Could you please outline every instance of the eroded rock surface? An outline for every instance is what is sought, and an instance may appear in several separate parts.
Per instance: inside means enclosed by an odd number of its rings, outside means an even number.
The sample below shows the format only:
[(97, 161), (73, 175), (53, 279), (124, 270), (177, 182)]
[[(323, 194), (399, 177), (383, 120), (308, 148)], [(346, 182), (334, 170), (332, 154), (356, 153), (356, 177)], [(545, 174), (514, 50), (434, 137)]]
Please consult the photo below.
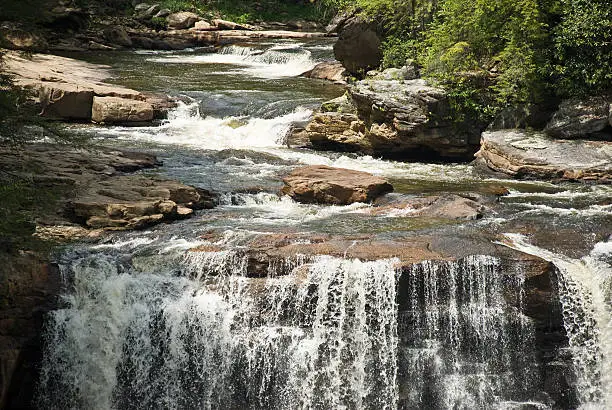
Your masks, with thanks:
[(346, 81), (344, 80), (345, 74), (345, 69), (340, 62), (322, 62), (317, 64), (314, 68), (301, 75), (307, 78), (321, 79), (330, 81), (341, 84), (346, 84)]
[(151, 121), (154, 117), (153, 107), (148, 102), (114, 97), (94, 97), (91, 113), (91, 121), (98, 123), (121, 123), (144, 122)]
[[(593, 96), (591, 97), (582, 99), (576, 98), (563, 101), (560, 105), (559, 108), (545, 128), (545, 132), (554, 137), (572, 139), (587, 138), (590, 136), (596, 136), (610, 126), (610, 111), (612, 96)], [(608, 129), (607, 135), (600, 135), (605, 139), (612, 140), (612, 129)]]
[(513, 130), (503, 130), (492, 132), (486, 132), (482, 134), (481, 150), (475, 155), (482, 160), (492, 169), (520, 178), (534, 178), (558, 180), (568, 180), (595, 181), (599, 183), (612, 183), (612, 142), (579, 140), (555, 140), (542, 133)]
[(344, 205), (356, 202), (370, 202), (379, 196), (392, 191), (393, 187), (383, 178), (374, 176), (365, 172), (355, 171), (336, 167), (320, 166), (309, 166), (296, 169), (290, 175), (283, 179), (286, 186), (282, 188), (282, 193), (290, 196), (298, 202), (331, 204)]

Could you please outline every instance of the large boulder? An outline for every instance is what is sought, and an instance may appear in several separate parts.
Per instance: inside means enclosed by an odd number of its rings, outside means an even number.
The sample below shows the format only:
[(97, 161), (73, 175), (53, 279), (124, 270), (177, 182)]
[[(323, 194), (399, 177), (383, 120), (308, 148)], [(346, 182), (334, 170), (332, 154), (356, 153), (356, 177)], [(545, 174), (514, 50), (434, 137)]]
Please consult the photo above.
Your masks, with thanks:
[(374, 176), (365, 172), (319, 165), (302, 167), (295, 170), (283, 180), (285, 184), (281, 192), (290, 196), (298, 202), (345, 205), (357, 202), (370, 202), (379, 196), (392, 191), (393, 187), (383, 178)]
[(190, 12), (179, 12), (171, 14), (166, 17), (169, 29), (187, 29), (194, 26), (195, 23), (201, 19), (197, 14)]
[(212, 19), (212, 24), (221, 30), (251, 30), (255, 29), (251, 26), (246, 24), (241, 24), (221, 19), (214, 19), (213, 21)]
[(381, 43), (381, 39), (378, 34), (375, 25), (359, 17), (353, 17), (345, 22), (339, 33), (338, 39), (334, 46), (334, 53), (337, 60), (341, 61), (343, 65), (350, 73), (359, 75), (379, 66), (382, 60)]
[[(566, 100), (561, 103), (559, 108), (545, 128), (545, 132), (553, 137), (571, 139), (588, 137), (599, 133), (609, 126), (611, 101), (611, 96), (594, 96), (589, 98), (581, 99), (576, 98)], [(612, 141), (612, 133), (609, 133), (608, 139)]]
[(94, 97), (91, 113), (91, 120), (97, 123), (123, 123), (144, 122), (151, 121), (154, 117), (154, 110), (151, 104), (147, 102), (117, 97)]
[(30, 31), (23, 29), (17, 24), (8, 22), (0, 23), (0, 47), (3, 47), (15, 50), (31, 51), (44, 51), (48, 49), (48, 44), (44, 37)]
[(39, 88), (39, 98), (42, 109), (41, 114), (46, 117), (55, 118), (81, 120), (89, 120), (91, 117), (94, 94), (93, 89), (69, 83), (51, 82), (44, 82)]
[(490, 168), (516, 177), (561, 180), (595, 181), (599, 183), (612, 183), (612, 142), (578, 140), (574, 141), (560, 140), (554, 140), (542, 133), (517, 130), (502, 130), (493, 132), (485, 132), (482, 136), (480, 151), (476, 155)]
[(306, 128), (309, 133), (314, 148), (358, 152), (390, 158), (409, 159), (436, 159), (469, 160), (478, 149), (481, 127), (472, 123), (457, 123), (450, 118), (450, 103), (446, 92), (440, 88), (431, 86), (424, 80), (418, 79), (409, 81), (363, 80), (349, 87), (348, 92), (350, 101), (358, 115), (348, 115), (352, 111), (342, 108), (342, 115), (333, 112), (317, 114)]

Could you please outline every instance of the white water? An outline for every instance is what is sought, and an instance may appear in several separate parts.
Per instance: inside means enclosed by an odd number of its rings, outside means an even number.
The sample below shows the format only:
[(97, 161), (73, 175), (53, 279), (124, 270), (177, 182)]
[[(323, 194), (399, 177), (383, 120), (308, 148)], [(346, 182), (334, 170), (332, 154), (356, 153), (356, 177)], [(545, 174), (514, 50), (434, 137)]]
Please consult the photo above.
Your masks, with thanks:
[(526, 253), (538, 256), (553, 263), (558, 270), (558, 284), (564, 322), (578, 379), (577, 387), (582, 409), (612, 409), (612, 267), (611, 263), (612, 242), (597, 243), (590, 255), (578, 260), (566, 257), (530, 244), (525, 237), (517, 234), (505, 234), (507, 240), (506, 245)]
[(159, 268), (157, 272), (136, 271), (118, 262), (112, 253), (93, 252), (72, 260), (66, 273), (74, 283), (74, 293), (66, 296), (67, 307), (54, 313), (47, 336), (50, 342), (43, 366), (40, 401), (41, 408), (79, 408), (98, 409), (121, 408), (362, 408), (395, 409), (397, 400), (397, 340), (395, 296), (396, 281), (395, 260), (364, 262), (322, 256), (314, 258), (309, 265), (293, 262), (288, 276), (253, 279), (245, 278), (246, 260), (231, 252), (180, 252), (172, 256), (189, 276), (178, 276)]
[(227, 70), (219, 71), (222, 76), (229, 73), (244, 74), (265, 78), (295, 77), (311, 69), (317, 64), (312, 58), (311, 52), (295, 43), (286, 44), (277, 44), (264, 50), (258, 50), (253, 48), (233, 45), (224, 47), (217, 53), (210, 53), (194, 55), (170, 55), (163, 57), (149, 58), (151, 62), (182, 64), (221, 64), (229, 66)]

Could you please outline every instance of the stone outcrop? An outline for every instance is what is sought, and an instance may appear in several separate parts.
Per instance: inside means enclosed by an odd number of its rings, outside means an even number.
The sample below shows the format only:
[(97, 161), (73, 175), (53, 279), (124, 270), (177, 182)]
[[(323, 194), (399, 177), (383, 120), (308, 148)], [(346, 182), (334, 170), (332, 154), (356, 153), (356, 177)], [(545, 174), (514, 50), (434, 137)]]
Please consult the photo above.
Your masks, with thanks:
[(379, 196), (392, 191), (393, 187), (383, 178), (363, 172), (325, 166), (307, 166), (295, 170), (288, 176), (283, 179), (286, 186), (282, 188), (282, 193), (290, 196), (298, 202), (345, 205), (357, 202), (370, 202)]
[(328, 112), (318, 113), (306, 128), (311, 142), (315, 148), (363, 153), (391, 158), (410, 159), (434, 159), (469, 160), (478, 149), (481, 129), (478, 125), (454, 122), (450, 117), (450, 104), (447, 94), (443, 89), (431, 86), (421, 79), (407, 81), (363, 80), (348, 88), (348, 100), (354, 107), (355, 115), (343, 104), (342, 113)]
[[(563, 101), (560, 105), (559, 108), (545, 128), (545, 132), (550, 135), (557, 138), (572, 139), (585, 138), (596, 136), (610, 126), (611, 122), (610, 111), (612, 96), (593, 96), (591, 97), (582, 99), (576, 98)], [(605, 139), (612, 141), (612, 129), (608, 129), (606, 135), (601, 136)]]
[(482, 218), (487, 208), (475, 194), (474, 199), (454, 194), (430, 196), (416, 198), (401, 198), (384, 203), (372, 208), (369, 213), (373, 215), (419, 217), (437, 218), (456, 220), (474, 220)]
[(486, 132), (482, 134), (481, 150), (475, 155), (493, 169), (520, 178), (533, 178), (557, 180), (592, 181), (600, 183), (612, 183), (612, 142), (577, 140), (555, 140), (543, 133), (514, 130), (503, 130), (492, 132)]
[(147, 102), (115, 97), (94, 97), (91, 112), (91, 121), (98, 123), (123, 123), (146, 122), (151, 121), (154, 117), (154, 113), (152, 105)]
[(113, 26), (106, 28), (103, 32), (104, 37), (110, 44), (118, 45), (124, 47), (132, 47), (133, 44), (131, 39), (124, 27), (120, 26)]
[(335, 62), (323, 62), (319, 63), (312, 69), (302, 74), (301, 76), (308, 78), (328, 80), (337, 83), (342, 84), (346, 84), (345, 77), (345, 70), (341, 63), (333, 61)]
[(49, 46), (47, 40), (42, 36), (24, 29), (20, 25), (9, 22), (0, 23), (0, 43), (5, 47), (15, 50), (20, 50), (34, 52), (39, 52), (47, 50)]
[(169, 29), (176, 29), (178, 30), (183, 29), (187, 29), (194, 26), (195, 23), (201, 19), (197, 14), (190, 12), (180, 12), (171, 14), (166, 17)]
[(377, 32), (375, 24), (366, 21), (360, 17), (352, 17), (344, 22), (338, 34), (338, 39), (334, 47), (335, 58), (342, 63), (345, 68), (352, 74), (359, 75), (379, 66), (382, 60), (381, 43), (381, 38)]
[[(95, 122), (142, 122), (165, 117), (168, 110), (175, 107), (178, 103), (167, 96), (140, 92), (119, 86), (103, 83), (104, 79), (110, 77), (106, 67), (91, 64), (68, 58), (51, 55), (35, 54), (28, 59), (13, 53), (7, 53), (4, 58), (6, 71), (11, 74), (16, 85), (37, 92), (43, 116), (59, 119), (88, 121), (92, 119), (94, 99), (97, 101)], [(114, 97), (108, 99), (101, 97)]]
[(254, 29), (254, 27), (246, 24), (241, 24), (221, 19), (214, 19), (211, 23), (220, 30), (247, 30), (249, 31)]

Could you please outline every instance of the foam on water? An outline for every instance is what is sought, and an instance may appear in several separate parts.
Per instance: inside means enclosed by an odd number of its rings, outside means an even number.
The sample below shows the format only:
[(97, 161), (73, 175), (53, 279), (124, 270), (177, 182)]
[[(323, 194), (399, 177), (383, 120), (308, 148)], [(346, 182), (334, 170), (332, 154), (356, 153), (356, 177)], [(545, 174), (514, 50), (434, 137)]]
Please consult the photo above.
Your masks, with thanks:
[(288, 44), (277, 44), (264, 50), (234, 45), (224, 47), (217, 53), (210, 53), (194, 55), (169, 55), (162, 57), (149, 58), (149, 61), (160, 63), (189, 64), (222, 64), (232, 66), (239, 66), (239, 68), (233, 67), (218, 74), (239, 73), (265, 78), (295, 77), (313, 68), (317, 64), (312, 58), (311, 52), (297, 44)]

